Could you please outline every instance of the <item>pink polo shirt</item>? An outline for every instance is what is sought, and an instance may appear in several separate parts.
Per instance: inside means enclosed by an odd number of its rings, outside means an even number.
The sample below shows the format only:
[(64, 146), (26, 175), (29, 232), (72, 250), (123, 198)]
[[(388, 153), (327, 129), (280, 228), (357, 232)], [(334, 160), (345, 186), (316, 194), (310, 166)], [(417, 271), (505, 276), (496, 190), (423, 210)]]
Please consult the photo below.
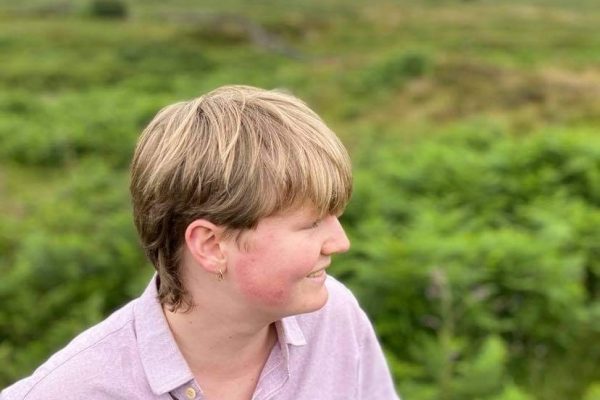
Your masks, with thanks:
[[(82, 333), (38, 368), (31, 376), (17, 382), (0, 393), (0, 400), (72, 400), (144, 399), (181, 400), (204, 399), (201, 388), (195, 380), (175, 342), (157, 298), (156, 281), (154, 277), (144, 293), (97, 325)], [(330, 276), (326, 282), (329, 292), (329, 300), (321, 310), (311, 313), (288, 317), (276, 323), (278, 342), (273, 348), (262, 372), (252, 400), (300, 400), (357, 399), (391, 400), (398, 399), (381, 349), (369, 320), (349, 290)]]

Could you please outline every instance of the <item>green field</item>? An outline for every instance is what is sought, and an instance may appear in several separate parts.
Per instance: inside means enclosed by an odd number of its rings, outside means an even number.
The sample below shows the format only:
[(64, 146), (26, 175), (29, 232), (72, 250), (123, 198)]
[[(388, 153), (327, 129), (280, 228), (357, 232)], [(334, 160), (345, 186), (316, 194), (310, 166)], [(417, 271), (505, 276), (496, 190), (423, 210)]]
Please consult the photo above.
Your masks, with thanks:
[(206, 1), (0, 1), (0, 388), (27, 374), (75, 335), (139, 293), (152, 272), (137, 243), (128, 198), (128, 164), (140, 130), (164, 104), (195, 97), (221, 85), (238, 83), (289, 90), (312, 106), (347, 144), (355, 166), (355, 193), (343, 220), (354, 248), (334, 262), (331, 272), (352, 287), (377, 327), (402, 398), (422, 400), (595, 400), (600, 398), (600, 50), (600, 7), (596, 0), (442, 0)]

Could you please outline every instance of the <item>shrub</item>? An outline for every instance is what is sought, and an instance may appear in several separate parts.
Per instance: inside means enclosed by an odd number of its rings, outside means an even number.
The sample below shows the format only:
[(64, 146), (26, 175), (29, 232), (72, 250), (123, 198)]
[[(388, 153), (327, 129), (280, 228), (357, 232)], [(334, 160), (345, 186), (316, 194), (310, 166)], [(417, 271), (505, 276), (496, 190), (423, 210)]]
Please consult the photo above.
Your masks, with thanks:
[(118, 19), (127, 17), (128, 13), (127, 4), (120, 0), (93, 0), (90, 4), (90, 15), (94, 17)]
[(385, 91), (400, 87), (410, 80), (424, 76), (430, 71), (433, 63), (432, 57), (425, 52), (416, 50), (406, 50), (406, 51), (390, 55), (373, 63), (359, 73), (352, 76), (353, 82), (350, 83), (351, 88), (358, 93), (371, 93), (379, 91)]
[(138, 245), (128, 205), (125, 174), (116, 174), (103, 163), (91, 160), (83, 163), (66, 177), (64, 186), (53, 197), (36, 199), (36, 204), (30, 204), (28, 216), (18, 224), (18, 242), (0, 231), (0, 248), (9, 249), (0, 260), (0, 271), (3, 277), (0, 281), (0, 334), (0, 361), (8, 367), (0, 369), (0, 388), (29, 373), (52, 353), (64, 345), (77, 334), (109, 313), (139, 292), (151, 272)]
[(424, 140), (404, 150), (387, 141), (364, 149), (357, 163), (356, 192), (344, 218), (355, 249), (338, 262), (340, 276), (354, 287), (374, 321), (385, 346), (394, 358), (393, 367), (402, 393), (414, 393), (416, 398), (490, 399), (520, 396), (504, 390), (513, 384), (523, 394), (529, 391), (543, 398), (577, 398), (595, 376), (594, 359), (587, 349), (594, 348), (598, 332), (594, 325), (599, 302), (600, 266), (600, 220), (598, 188), (600, 181), (600, 141), (592, 132), (556, 131), (516, 138), (478, 124), (462, 126), (432, 140)]

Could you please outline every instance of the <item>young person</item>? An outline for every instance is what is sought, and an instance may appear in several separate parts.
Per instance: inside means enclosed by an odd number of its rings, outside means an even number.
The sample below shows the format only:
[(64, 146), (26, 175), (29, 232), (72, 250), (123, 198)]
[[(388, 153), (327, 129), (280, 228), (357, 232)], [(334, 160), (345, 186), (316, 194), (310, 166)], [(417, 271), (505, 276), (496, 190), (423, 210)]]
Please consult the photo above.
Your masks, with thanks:
[(145, 251), (157, 272), (144, 293), (97, 325), (83, 333), (26, 378), (1, 392), (1, 400), (47, 399), (209, 399), (306, 399), (398, 399), (386, 363), (371, 324), (348, 289), (325, 273), (334, 254), (348, 250), (350, 244), (338, 219), (350, 198), (352, 185), (350, 158), (338, 138), (304, 103), (289, 94), (243, 86), (226, 86), (190, 101), (175, 104), (162, 109), (144, 130), (136, 148), (131, 169), (131, 191), (135, 224)]

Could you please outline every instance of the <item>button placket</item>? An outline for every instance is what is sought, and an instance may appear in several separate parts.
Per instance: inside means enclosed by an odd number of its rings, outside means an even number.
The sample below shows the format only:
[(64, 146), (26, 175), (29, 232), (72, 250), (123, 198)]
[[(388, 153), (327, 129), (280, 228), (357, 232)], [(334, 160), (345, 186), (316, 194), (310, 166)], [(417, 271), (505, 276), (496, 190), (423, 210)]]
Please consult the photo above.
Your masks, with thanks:
[(185, 393), (186, 397), (188, 400), (192, 400), (196, 398), (196, 394), (197, 394), (196, 390), (192, 387), (191, 386), (187, 388), (186, 387)]

